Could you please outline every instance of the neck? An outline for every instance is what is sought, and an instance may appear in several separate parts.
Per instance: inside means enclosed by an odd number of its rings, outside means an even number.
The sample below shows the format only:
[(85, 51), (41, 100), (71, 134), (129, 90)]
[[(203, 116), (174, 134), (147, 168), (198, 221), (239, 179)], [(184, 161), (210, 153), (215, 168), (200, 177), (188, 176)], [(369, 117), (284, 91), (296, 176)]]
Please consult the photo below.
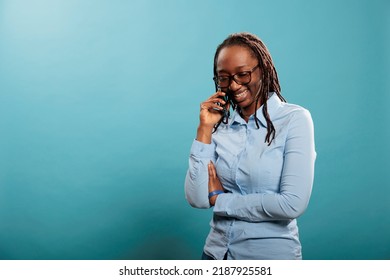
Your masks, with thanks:
[[(260, 101), (256, 102), (254, 101), (253, 103), (248, 106), (244, 108), (239, 107), (239, 112), (242, 118), (247, 122), (249, 121), (249, 117), (254, 114), (256, 110), (258, 110), (261, 106), (261, 105)], [(258, 103), (257, 105), (256, 107), (256, 103)]]
[(250, 116), (254, 114), (254, 110), (253, 112), (243, 111), (245, 110), (240, 110), (240, 114), (245, 120), (249, 119)]

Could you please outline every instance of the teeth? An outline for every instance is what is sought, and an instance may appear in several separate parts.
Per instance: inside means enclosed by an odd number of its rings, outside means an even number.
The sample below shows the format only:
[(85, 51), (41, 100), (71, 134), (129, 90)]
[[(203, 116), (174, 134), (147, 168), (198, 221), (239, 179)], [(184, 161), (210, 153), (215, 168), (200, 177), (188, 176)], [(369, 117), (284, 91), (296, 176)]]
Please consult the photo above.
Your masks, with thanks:
[(236, 98), (240, 98), (246, 94), (247, 90), (244, 90), (242, 93), (236, 94), (235, 95)]

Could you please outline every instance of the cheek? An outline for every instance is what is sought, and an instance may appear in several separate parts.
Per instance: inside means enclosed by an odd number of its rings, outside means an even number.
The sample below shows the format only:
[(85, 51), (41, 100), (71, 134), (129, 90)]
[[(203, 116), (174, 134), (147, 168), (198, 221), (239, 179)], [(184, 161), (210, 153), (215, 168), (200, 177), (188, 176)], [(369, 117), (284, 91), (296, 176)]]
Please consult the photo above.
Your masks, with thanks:
[(259, 81), (255, 83), (249, 85), (249, 88), (251, 92), (252, 97), (254, 98), (259, 91), (261, 86), (261, 82)]

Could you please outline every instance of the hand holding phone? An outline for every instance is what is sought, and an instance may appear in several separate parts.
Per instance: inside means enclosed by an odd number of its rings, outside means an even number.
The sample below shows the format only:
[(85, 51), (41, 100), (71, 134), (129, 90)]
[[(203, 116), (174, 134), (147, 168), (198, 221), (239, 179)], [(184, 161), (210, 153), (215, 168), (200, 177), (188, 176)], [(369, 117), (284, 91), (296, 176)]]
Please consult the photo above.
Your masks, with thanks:
[(200, 110), (200, 128), (208, 130), (210, 129), (215, 129), (215, 126), (218, 126), (222, 122), (226, 124), (228, 121), (229, 115), (230, 101), (228, 97), (226, 97), (226, 93), (221, 91), (218, 87), (217, 92), (216, 92), (208, 98), (208, 99), (201, 103)]

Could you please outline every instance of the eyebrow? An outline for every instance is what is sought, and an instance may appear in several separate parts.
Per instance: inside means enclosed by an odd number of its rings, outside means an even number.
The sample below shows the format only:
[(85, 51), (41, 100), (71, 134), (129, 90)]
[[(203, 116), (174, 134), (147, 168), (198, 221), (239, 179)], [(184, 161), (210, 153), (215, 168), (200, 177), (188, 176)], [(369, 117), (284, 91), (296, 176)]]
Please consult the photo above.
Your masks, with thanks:
[[(246, 65), (237, 66), (235, 69), (235, 73), (241, 72), (243, 68), (246, 68), (250, 66), (248, 65), (244, 64)], [(229, 72), (223, 69), (220, 70), (218, 70), (217, 73), (221, 73), (222, 72), (227, 73)]]

